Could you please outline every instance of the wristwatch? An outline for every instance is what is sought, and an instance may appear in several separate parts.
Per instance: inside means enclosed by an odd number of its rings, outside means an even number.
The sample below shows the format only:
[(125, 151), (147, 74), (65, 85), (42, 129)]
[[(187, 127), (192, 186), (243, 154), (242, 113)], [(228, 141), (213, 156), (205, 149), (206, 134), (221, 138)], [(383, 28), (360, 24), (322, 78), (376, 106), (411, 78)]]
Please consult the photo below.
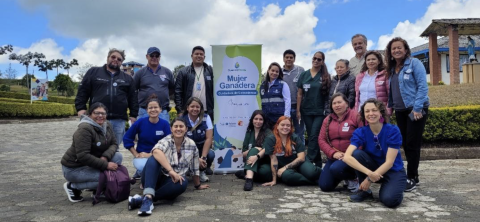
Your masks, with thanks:
[(207, 159), (207, 157), (202, 156), (201, 159), (206, 161)]
[(374, 182), (367, 176), (367, 180), (372, 183)]
[(194, 189), (200, 189), (198, 188), (202, 185), (200, 184), (198, 185), (193, 186), (196, 188)]
[(260, 157), (257, 153), (256, 155), (259, 160), (260, 158)]

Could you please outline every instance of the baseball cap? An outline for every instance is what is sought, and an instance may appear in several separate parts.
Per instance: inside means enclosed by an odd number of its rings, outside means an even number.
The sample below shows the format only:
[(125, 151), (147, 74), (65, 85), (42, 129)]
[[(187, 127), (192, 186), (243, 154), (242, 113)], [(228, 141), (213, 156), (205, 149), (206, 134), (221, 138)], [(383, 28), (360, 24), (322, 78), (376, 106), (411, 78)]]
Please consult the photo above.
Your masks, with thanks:
[(160, 54), (161, 54), (159, 49), (156, 47), (150, 47), (147, 51), (147, 55), (149, 55), (153, 53), (158, 52)]

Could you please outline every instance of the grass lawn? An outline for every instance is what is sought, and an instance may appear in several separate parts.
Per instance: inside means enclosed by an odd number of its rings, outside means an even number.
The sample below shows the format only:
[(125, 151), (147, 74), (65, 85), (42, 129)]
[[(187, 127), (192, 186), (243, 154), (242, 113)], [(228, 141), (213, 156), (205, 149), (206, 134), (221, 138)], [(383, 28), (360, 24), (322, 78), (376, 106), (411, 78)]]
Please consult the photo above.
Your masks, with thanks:
[[(29, 90), (25, 87), (23, 87), (19, 85), (11, 85), (10, 88), (10, 92), (20, 93), (25, 94), (29, 94)], [(54, 91), (50, 88), (49, 87), (48, 94), (51, 96), (62, 96), (56, 90)], [(78, 89), (76, 87), (75, 89), (75, 94), (74, 96), (68, 97), (63, 96), (61, 97), (70, 98), (75, 98), (75, 96), (77, 93)]]
[(480, 83), (472, 83), (468, 84), (447, 85), (429, 86), (429, 94), (431, 107), (448, 107), (466, 105), (480, 105)]

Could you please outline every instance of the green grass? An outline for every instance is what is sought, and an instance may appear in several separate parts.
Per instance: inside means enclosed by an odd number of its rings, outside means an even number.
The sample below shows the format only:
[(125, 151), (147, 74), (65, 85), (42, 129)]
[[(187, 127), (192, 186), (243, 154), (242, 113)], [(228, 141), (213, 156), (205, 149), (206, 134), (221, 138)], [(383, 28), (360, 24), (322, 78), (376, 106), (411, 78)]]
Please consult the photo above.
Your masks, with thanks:
[[(10, 88), (10, 92), (20, 93), (25, 94), (29, 94), (29, 90), (25, 87), (23, 87), (19, 85), (11, 85)], [(61, 96), (67, 98), (75, 98), (75, 97), (77, 93), (78, 89), (75, 89), (75, 91), (74, 96), (68, 97), (63, 96), (55, 90), (52, 90), (50, 87), (48, 90), (48, 94), (51, 96)]]

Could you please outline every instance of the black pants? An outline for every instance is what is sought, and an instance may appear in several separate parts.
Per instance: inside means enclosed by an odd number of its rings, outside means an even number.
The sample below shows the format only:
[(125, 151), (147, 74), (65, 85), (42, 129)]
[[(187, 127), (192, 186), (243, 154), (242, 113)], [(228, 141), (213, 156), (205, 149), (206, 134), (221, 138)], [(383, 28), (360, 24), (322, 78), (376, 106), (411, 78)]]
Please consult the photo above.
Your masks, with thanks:
[(423, 108), (425, 115), (420, 119), (416, 121), (412, 121), (408, 116), (412, 111), (410, 108), (404, 111), (395, 111), (396, 121), (397, 119), (397, 124), (401, 132), (402, 138), (402, 143), (406, 158), (407, 162), (407, 177), (411, 179), (418, 177), (418, 170), (420, 158), (420, 151), (422, 143), (422, 136), (424, 131), (427, 118), (428, 114), (428, 108)]

